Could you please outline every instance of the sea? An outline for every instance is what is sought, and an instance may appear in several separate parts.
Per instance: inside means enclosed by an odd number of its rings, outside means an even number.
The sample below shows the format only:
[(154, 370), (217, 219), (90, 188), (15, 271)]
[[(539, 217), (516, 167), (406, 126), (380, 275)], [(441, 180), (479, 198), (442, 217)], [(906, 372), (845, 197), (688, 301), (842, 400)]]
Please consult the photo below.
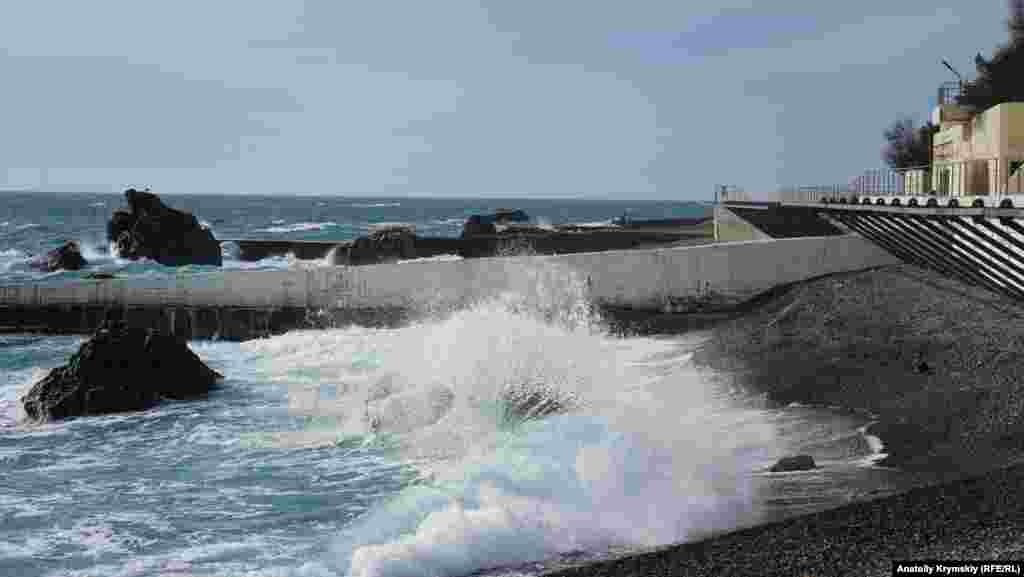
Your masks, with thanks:
[[(179, 576), (324, 577), (533, 576), (555, 568), (655, 548), (892, 493), (924, 482), (919, 476), (878, 466), (885, 442), (865, 433), (872, 417), (828, 407), (774, 406), (737, 376), (693, 364), (693, 353), (712, 336), (708, 332), (640, 337), (609, 332), (571, 271), (536, 271), (556, 264), (508, 256), (509, 271), (543, 283), (544, 303), (516, 289), (462, 309), (441, 311), (405, 327), (304, 330), (242, 342), (194, 341), (188, 345), (225, 379), (207, 399), (164, 403), (147, 411), (36, 424), (25, 421), (19, 400), (29, 387), (76, 352), (84, 336), (0, 334), (0, 576)], [(466, 217), (500, 208), (523, 208), (537, 224), (607, 223), (626, 212), (636, 219), (699, 216), (709, 209), (704, 203), (569, 199), (358, 198), (297, 196), (163, 195), (165, 203), (193, 213), (220, 238), (343, 240), (355, 238), (377, 223), (413, 223), (419, 234), (457, 236)], [(125, 276), (184, 275), (209, 269), (127, 261), (112, 255), (104, 231), (111, 212), (125, 204), (121, 194), (0, 193), (0, 284), (76, 280), (98, 270)], [(79, 240), (91, 265), (85, 272), (38, 273), (27, 262), (66, 240)], [(278, 270), (331, 264), (285, 256), (244, 263), (226, 245), (224, 269)], [(509, 389), (537, 391), (560, 411), (512, 411)], [(775, 459), (810, 453), (820, 468), (806, 472), (770, 473)]]

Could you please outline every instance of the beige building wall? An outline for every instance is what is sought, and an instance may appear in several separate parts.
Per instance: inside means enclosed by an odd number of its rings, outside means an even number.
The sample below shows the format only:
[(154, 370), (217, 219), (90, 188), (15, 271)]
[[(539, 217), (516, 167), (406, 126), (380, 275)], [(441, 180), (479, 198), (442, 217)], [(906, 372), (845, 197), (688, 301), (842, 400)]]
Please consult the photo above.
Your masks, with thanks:
[(932, 184), (939, 194), (972, 195), (1019, 193), (1024, 189), (1024, 170), (1016, 170), (1018, 160), (1024, 160), (1024, 103), (1004, 103), (972, 116), (956, 106), (944, 105), (936, 110), (932, 120), (939, 122), (940, 130), (933, 138), (933, 159)]

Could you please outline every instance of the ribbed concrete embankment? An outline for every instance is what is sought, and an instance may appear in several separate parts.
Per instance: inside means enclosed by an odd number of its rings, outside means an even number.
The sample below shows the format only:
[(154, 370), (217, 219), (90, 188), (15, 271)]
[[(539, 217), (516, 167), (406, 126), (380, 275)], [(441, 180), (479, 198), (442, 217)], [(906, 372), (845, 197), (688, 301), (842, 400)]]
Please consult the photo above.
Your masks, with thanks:
[[(160, 323), (195, 339), (217, 334), (226, 338), (243, 338), (304, 326), (309, 311), (360, 324), (382, 323), (381, 318), (396, 322), (426, 311), (446, 310), (511, 291), (556, 307), (567, 282), (597, 304), (637, 310), (662, 311), (688, 307), (693, 301), (711, 294), (739, 301), (777, 285), (832, 273), (892, 264), (898, 261), (857, 235), (834, 237), (789, 239), (551, 256), (524, 256), (282, 271), (229, 271), (173, 277), (108, 279), (57, 285), (42, 283), (0, 287), (0, 326), (8, 330), (41, 330), (46, 327), (73, 332), (90, 330), (96, 316), (109, 309), (123, 309), (130, 325), (136, 316), (155, 323), (153, 315), (163, 319)], [(188, 318), (188, 329), (178, 318)]]

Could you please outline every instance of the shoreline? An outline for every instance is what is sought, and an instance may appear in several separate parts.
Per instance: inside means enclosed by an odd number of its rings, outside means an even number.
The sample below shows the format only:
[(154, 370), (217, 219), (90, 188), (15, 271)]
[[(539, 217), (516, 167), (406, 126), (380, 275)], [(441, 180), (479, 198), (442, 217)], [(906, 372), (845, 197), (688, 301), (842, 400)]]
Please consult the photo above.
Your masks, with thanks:
[(1024, 309), (1012, 300), (906, 264), (840, 273), (775, 288), (751, 300), (711, 312), (698, 312), (692, 321), (684, 313), (653, 315), (633, 314), (625, 332), (644, 335), (681, 333), (696, 325), (712, 335), (693, 356), (696, 364), (736, 374), (744, 387), (780, 407), (795, 403), (870, 416), (863, 434), (879, 437), (886, 455), (874, 465), (930, 474), (940, 482), (896, 494), (684, 543), (545, 573), (552, 577), (652, 575), (891, 575), (891, 560), (1020, 558), (1024, 551)]
[(750, 314), (721, 322), (713, 328), (713, 339), (694, 355), (695, 362), (719, 370), (734, 371), (749, 390), (766, 394), (771, 402), (782, 405), (795, 402), (811, 406), (839, 407), (871, 416), (877, 421), (866, 432), (881, 438), (889, 456), (878, 464), (914, 470), (978, 473), (1024, 460), (1024, 350), (1015, 345), (1024, 343), (1024, 310), (1009, 299), (906, 265), (829, 276), (787, 287)]
[(816, 513), (735, 531), (701, 540), (545, 573), (545, 577), (703, 576), (828, 575), (890, 576), (892, 560), (956, 559), (1004, 560), (1024, 555), (1024, 464), (962, 480), (917, 488), (896, 495), (854, 503)]

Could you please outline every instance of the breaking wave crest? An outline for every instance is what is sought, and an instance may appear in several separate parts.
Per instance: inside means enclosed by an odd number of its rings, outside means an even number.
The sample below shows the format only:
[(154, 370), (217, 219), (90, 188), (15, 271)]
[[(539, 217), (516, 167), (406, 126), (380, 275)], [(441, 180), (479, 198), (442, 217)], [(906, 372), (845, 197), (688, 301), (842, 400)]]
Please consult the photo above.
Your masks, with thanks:
[(524, 265), (533, 259), (507, 259), (515, 282), (504, 293), (485, 296), (467, 308), (444, 313), (400, 329), (354, 328), (299, 332), (243, 344), (252, 359), (267, 359), (271, 380), (287, 384), (290, 410), (310, 418), (309, 428), (274, 435), (274, 443), (290, 447), (331, 445), (357, 439), (378, 444), (395, 460), (418, 470), (418, 478), (333, 539), (329, 556), (302, 569), (302, 574), (373, 576), (402, 575), (463, 575), (580, 553), (601, 554), (615, 547), (646, 547), (683, 540), (758, 519), (757, 495), (748, 482), (748, 473), (772, 451), (773, 430), (755, 401), (725, 392), (689, 364), (692, 341), (618, 338), (607, 335), (572, 276)]

